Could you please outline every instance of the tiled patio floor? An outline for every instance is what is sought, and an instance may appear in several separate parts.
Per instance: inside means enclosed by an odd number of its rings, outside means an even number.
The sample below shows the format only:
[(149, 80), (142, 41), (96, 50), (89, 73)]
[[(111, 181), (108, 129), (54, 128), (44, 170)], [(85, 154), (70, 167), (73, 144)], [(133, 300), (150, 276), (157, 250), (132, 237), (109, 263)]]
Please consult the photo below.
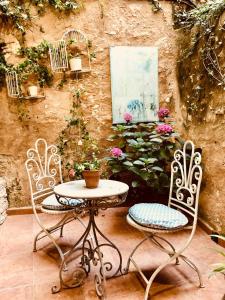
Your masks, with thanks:
[[(32, 253), (32, 244), (34, 235), (38, 232), (38, 227), (33, 215), (9, 216), (6, 222), (0, 228), (0, 300), (48, 300), (52, 299), (75, 300), (91, 300), (98, 299), (95, 293), (92, 273), (86, 280), (84, 285), (79, 288), (70, 290), (66, 290), (54, 295), (51, 294), (51, 287), (58, 283), (58, 262), (56, 253), (46, 239), (41, 240), (38, 245), (40, 249), (37, 253)], [(211, 264), (221, 260), (221, 258), (212, 248), (218, 247), (209, 238), (205, 232), (199, 228), (190, 248), (186, 251), (186, 255), (190, 257), (199, 267), (203, 274), (204, 278), (205, 288), (201, 289), (197, 288), (197, 281), (196, 274), (186, 265), (182, 262), (179, 266), (172, 265), (164, 269), (157, 278), (156, 282), (151, 290), (152, 300), (202, 300), (221, 300), (225, 292), (224, 278), (220, 275), (209, 279), (208, 276)], [(142, 235), (127, 224), (125, 218), (127, 210), (126, 207), (106, 210), (97, 217), (97, 222), (103, 232), (111, 238), (121, 250), (124, 260), (124, 265), (131, 250), (137, 242), (141, 239)], [(125, 276), (112, 279), (107, 281), (107, 285), (108, 299), (119, 300), (142, 300), (144, 297), (144, 289), (137, 276), (132, 272)], [(151, 248), (151, 244), (146, 244), (142, 248), (137, 257), (145, 270), (152, 270), (161, 261), (167, 257), (164, 254), (160, 253), (155, 249)], [(59, 243), (72, 244), (82, 231), (82, 228), (76, 221), (66, 226), (64, 236)], [(177, 245), (181, 244), (187, 235), (186, 233), (171, 235), (171, 240), (175, 242)], [(43, 215), (42, 218), (49, 222), (58, 218)], [(104, 249), (107, 256), (113, 257), (112, 250)], [(85, 217), (83, 222), (87, 222), (87, 217)]]

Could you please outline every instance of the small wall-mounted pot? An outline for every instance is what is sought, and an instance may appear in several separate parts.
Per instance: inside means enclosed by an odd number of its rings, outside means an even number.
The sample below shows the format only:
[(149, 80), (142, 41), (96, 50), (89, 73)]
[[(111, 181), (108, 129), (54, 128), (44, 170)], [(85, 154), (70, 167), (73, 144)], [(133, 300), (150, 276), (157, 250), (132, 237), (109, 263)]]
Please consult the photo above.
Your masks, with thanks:
[(38, 93), (38, 87), (34, 85), (33, 86), (29, 86), (28, 89), (29, 95), (32, 97), (37, 97)]
[(82, 62), (81, 57), (74, 57), (70, 59), (69, 62), (71, 71), (81, 71), (82, 69)]

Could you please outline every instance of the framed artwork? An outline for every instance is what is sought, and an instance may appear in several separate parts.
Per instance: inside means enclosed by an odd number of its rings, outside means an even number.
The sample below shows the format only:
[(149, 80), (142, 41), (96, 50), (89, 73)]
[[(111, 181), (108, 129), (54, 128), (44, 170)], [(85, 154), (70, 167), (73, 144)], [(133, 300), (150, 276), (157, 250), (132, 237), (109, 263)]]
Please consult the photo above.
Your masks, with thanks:
[(132, 114), (133, 118), (132, 123), (142, 122), (157, 121), (158, 119), (157, 113), (159, 105), (158, 96), (158, 48), (154, 47), (148, 47), (118, 46), (110, 47), (111, 90), (112, 92), (112, 102), (113, 124), (123, 123), (125, 122), (123, 117), (125, 112)]

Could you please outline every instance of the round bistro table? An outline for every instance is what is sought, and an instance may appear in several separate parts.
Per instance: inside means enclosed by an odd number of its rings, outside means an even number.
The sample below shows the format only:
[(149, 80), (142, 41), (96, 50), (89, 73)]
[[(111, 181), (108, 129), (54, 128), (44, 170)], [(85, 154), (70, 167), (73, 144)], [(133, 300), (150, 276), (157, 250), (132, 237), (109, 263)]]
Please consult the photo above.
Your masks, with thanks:
[[(98, 187), (93, 189), (86, 188), (84, 180), (77, 180), (57, 185), (54, 189), (55, 194), (58, 202), (63, 205), (75, 207), (75, 213), (78, 214), (88, 210), (89, 220), (84, 232), (69, 252), (65, 254), (64, 259), (59, 270), (60, 283), (59, 287), (55, 286), (51, 289), (54, 294), (64, 288), (73, 288), (81, 285), (85, 278), (91, 270), (91, 265), (95, 266), (98, 270), (95, 275), (95, 286), (97, 295), (102, 299), (106, 299), (106, 291), (105, 286), (106, 282), (106, 278), (114, 277), (122, 274), (122, 256), (118, 248), (109, 238), (104, 235), (97, 225), (95, 219), (99, 209), (105, 209), (115, 207), (125, 202), (129, 188), (127, 184), (118, 181), (110, 180), (100, 180)], [(73, 273), (73, 278), (72, 283), (65, 282), (62, 275), (65, 270), (65, 267), (69, 261), (73, 253), (79, 250), (81, 253), (80, 268), (76, 268)], [(109, 247), (115, 250), (118, 255), (119, 261), (118, 265), (114, 271), (113, 268), (113, 263), (109, 261), (104, 261), (103, 247)], [(101, 242), (99, 239), (101, 236)]]

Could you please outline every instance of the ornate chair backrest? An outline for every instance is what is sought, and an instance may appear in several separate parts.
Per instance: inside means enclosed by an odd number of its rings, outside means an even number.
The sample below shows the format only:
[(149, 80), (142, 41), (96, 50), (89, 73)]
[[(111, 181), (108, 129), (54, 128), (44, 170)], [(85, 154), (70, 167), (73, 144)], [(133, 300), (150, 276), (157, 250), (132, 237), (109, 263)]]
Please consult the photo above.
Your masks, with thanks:
[(25, 163), (26, 168), (29, 180), (31, 194), (32, 206), (36, 200), (52, 194), (54, 186), (59, 182), (62, 183), (61, 163), (61, 159), (59, 154), (55, 145), (47, 145), (46, 139), (39, 138), (35, 143), (35, 148), (30, 148), (27, 152), (27, 159)]
[(174, 154), (174, 160), (171, 165), (171, 180), (168, 206), (182, 210), (187, 216), (192, 217), (193, 222), (192, 225), (196, 225), (197, 221), (198, 213), (198, 207), (200, 187), (202, 178), (202, 169), (200, 165), (201, 161), (201, 154), (195, 150), (194, 145), (192, 141), (185, 141), (184, 145), (182, 150), (176, 150)]

